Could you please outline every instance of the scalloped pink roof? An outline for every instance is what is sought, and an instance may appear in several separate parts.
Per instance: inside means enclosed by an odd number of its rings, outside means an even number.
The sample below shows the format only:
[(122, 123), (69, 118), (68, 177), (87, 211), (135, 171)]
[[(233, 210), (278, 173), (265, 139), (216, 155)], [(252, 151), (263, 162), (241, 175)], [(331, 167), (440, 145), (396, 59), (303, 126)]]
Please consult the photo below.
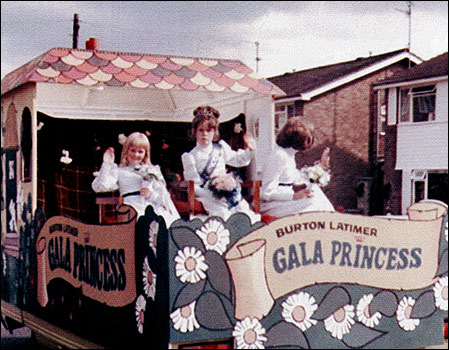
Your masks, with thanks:
[(78, 84), (88, 86), (106, 85), (111, 86), (129, 86), (141, 89), (150, 88), (165, 89), (182, 89), (188, 91), (201, 89), (213, 92), (220, 91), (231, 91), (241, 93), (254, 92), (279, 96), (286, 95), (283, 91), (271, 82), (258, 76), (253, 70), (239, 61), (232, 60), (197, 58), (113, 52), (94, 50), (59, 48), (53, 48), (5, 76), (1, 83), (1, 91), (2, 95), (15, 88), (28, 82), (41, 82), (63, 84)]

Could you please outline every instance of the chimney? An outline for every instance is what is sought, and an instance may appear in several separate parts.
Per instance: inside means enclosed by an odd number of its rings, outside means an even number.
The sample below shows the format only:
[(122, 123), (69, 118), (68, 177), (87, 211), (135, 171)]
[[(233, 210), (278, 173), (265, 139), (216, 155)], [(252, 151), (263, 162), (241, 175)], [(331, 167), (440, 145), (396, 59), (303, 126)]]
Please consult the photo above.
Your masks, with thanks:
[(89, 50), (98, 50), (99, 48), (99, 40), (96, 38), (89, 38), (88, 42), (87, 40), (86, 43), (86, 49)]

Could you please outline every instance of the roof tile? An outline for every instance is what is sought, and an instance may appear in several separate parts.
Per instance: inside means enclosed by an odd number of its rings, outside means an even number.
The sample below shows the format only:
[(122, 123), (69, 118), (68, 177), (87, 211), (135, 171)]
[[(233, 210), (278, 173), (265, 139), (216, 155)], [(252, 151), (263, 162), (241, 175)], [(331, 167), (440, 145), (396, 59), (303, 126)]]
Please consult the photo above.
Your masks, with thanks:
[(131, 67), (134, 63), (132, 62), (126, 61), (121, 57), (120, 56), (111, 61), (111, 63), (117, 67), (122, 68), (127, 68)]
[(95, 51), (95, 57), (96, 55), (99, 59), (107, 61), (112, 61), (117, 58), (118, 55), (115, 53), (111, 52)]
[(198, 61), (196, 61), (192, 64), (187, 67), (195, 71), (200, 72), (207, 70), (209, 68), (208, 66), (203, 64)]
[(51, 78), (58, 76), (60, 73), (60, 72), (56, 70), (51, 67), (49, 67), (45, 69), (41, 69), (39, 68), (36, 70), (40, 75)]
[(122, 82), (127, 83), (136, 80), (137, 77), (134, 75), (126, 73), (128, 72), (123, 71), (114, 75), (116, 79)]
[(112, 74), (116, 74), (122, 71), (122, 68), (120, 68), (112, 64), (112, 62), (109, 63), (109, 64), (103, 67), (101, 67), (101, 70), (106, 73)]
[(156, 68), (157, 66), (157, 64), (149, 61), (143, 58), (141, 60), (136, 62), (135, 64), (142, 68), (147, 70)]
[(198, 72), (194, 77), (190, 79), (193, 83), (201, 86), (208, 85), (211, 81), (211, 79), (205, 76), (200, 72)]
[(138, 78), (137, 79), (131, 82), (130, 83), (131, 86), (138, 88), (146, 88), (151, 84), (146, 83), (142, 81)]
[(86, 75), (87, 77), (87, 73), (79, 71), (76, 67), (72, 67), (69, 71), (63, 72), (61, 73), (65, 76), (76, 81), (85, 77)]
[(172, 71), (176, 71), (182, 68), (182, 66), (173, 62), (169, 59), (165, 60), (167, 61), (161, 63), (160, 66), (164, 68), (165, 69)]
[(178, 85), (182, 83), (185, 79), (185, 78), (179, 76), (173, 73), (169, 74), (171, 75), (165, 77), (164, 80), (169, 83), (174, 85)]
[(140, 61), (142, 57), (142, 55), (134, 54), (129, 54), (121, 53), (119, 56), (119, 57), (128, 62), (134, 63)]
[(77, 83), (88, 86), (92, 86), (98, 83), (98, 81), (93, 79), (88, 75), (87, 76), (81, 79), (77, 79)]
[(145, 75), (140, 76), (139, 79), (144, 82), (150, 84), (156, 84), (162, 81), (162, 77), (155, 75), (152, 71), (148, 71)]
[(160, 56), (146, 55), (142, 57), (149, 62), (157, 64), (160, 64), (166, 61), (167, 59), (167, 57)]
[(147, 71), (146, 69), (142, 68), (135, 64), (133, 64), (133, 66), (129, 68), (125, 68), (124, 71), (129, 74), (131, 74), (137, 76), (145, 75)]
[(198, 89), (199, 87), (200, 86), (192, 82), (188, 79), (187, 79), (182, 83), (181, 82), (180, 87), (185, 90), (189, 91), (193, 91)]
[(84, 61), (84, 59), (81, 59), (76, 57), (71, 54), (67, 54), (69, 55), (63, 56), (62, 55), (61, 60), (65, 63), (72, 66), (76, 66), (82, 64)]
[(112, 74), (106, 73), (100, 69), (98, 70), (90, 74), (89, 74), (91, 78), (97, 80), (101, 82), (105, 82), (110, 80), (113, 76)]
[(81, 64), (76, 66), (77, 69), (83, 72), (87, 73), (91, 73), (95, 72), (99, 70), (99, 68), (98, 66), (94, 66), (90, 64), (86, 61), (85, 61)]
[(91, 55), (93, 56), (88, 59), (87, 60), (88, 63), (94, 66), (97, 66), (102, 67), (107, 65), (111, 62), (110, 61), (103, 59), (102, 59), (95, 55)]
[(222, 76), (222, 73), (219, 72), (211, 68), (208, 69), (202, 72), (203, 75), (214, 80)]
[(84, 60), (86, 60), (92, 57), (93, 56), (93, 52), (91, 51), (86, 51), (72, 50), (71, 53), (74, 57)]

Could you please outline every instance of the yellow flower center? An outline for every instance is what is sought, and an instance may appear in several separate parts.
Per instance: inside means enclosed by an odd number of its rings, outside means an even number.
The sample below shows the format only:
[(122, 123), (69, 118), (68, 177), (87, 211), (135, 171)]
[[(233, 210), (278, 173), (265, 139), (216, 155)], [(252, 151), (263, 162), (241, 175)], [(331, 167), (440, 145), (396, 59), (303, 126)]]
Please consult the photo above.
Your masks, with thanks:
[(187, 318), (191, 315), (192, 312), (191, 311), (190, 306), (187, 305), (187, 306), (182, 307), (180, 311), (181, 316), (186, 319)]
[(210, 232), (207, 236), (207, 240), (208, 244), (213, 245), (215, 245), (217, 243), (218, 239), (218, 234), (215, 232)]
[(337, 309), (333, 314), (335, 321), (339, 323), (343, 322), (345, 319), (346, 311), (345, 313), (344, 307), (340, 307), (342, 308)]
[(196, 260), (192, 257), (189, 257), (185, 262), (185, 266), (186, 270), (190, 272), (194, 270), (197, 264)]
[(293, 309), (292, 314), (292, 318), (297, 322), (303, 322), (306, 317), (306, 312), (303, 306), (297, 306)]
[(253, 329), (250, 329), (244, 332), (243, 338), (246, 344), (250, 345), (255, 343), (257, 338), (257, 334), (256, 333)]

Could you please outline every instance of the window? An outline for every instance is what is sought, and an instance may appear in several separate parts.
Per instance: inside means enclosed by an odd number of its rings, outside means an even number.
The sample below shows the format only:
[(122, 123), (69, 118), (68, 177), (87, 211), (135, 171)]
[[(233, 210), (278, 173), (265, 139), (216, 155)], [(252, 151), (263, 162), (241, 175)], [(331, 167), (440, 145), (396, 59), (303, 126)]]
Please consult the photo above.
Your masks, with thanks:
[(294, 104), (277, 104), (275, 107), (275, 133), (277, 134), (284, 125), (286, 123), (287, 119), (293, 117), (294, 115), (295, 109)]
[(400, 91), (399, 107), (400, 113), (400, 122), (426, 122), (435, 120), (435, 108), (436, 88), (433, 84), (432, 86), (426, 86), (402, 89)]
[(424, 199), (436, 199), (448, 204), (448, 174), (447, 170), (414, 170), (412, 174), (412, 204)]

